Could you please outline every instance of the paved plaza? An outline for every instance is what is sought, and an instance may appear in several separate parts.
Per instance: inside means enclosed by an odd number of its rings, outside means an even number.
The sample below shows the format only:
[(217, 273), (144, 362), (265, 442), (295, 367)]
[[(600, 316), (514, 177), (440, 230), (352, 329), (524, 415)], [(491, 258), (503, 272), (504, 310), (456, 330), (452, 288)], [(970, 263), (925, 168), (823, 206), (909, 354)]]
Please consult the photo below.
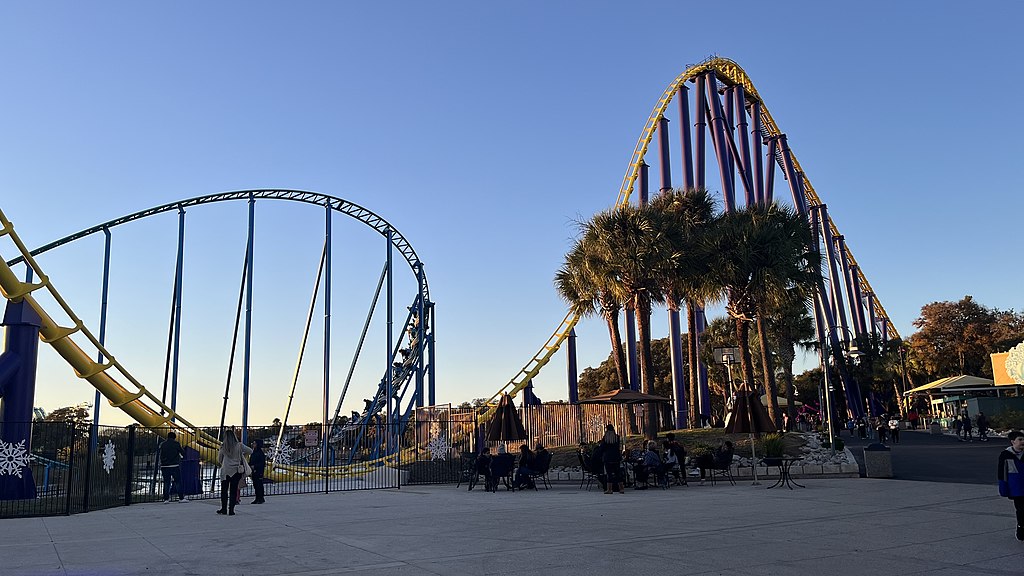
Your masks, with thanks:
[(399, 489), (272, 497), (263, 506), (240, 505), (234, 517), (216, 515), (217, 501), (135, 505), (67, 517), (0, 520), (0, 574), (24, 576), (55, 575), (395, 575), (568, 574), (790, 575), (794, 574), (936, 576), (1020, 575), (1024, 544), (1013, 539), (1013, 505), (995, 495), (995, 486), (858, 478), (801, 480), (806, 489), (769, 489), (744, 482), (635, 491), (605, 496), (599, 489), (582, 490), (577, 483), (556, 483), (551, 490), (490, 493), (447, 485), (403, 487)]

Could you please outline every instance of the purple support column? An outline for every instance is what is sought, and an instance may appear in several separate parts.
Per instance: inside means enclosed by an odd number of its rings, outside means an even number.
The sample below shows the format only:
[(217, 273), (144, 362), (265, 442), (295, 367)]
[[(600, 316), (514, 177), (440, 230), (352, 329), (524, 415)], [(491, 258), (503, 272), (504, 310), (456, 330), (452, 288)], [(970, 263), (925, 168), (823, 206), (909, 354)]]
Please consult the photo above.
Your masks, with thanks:
[(825, 254), (831, 285), (831, 301), (833, 305), (833, 311), (839, 323), (839, 329), (842, 333), (842, 341), (848, 342), (851, 334), (848, 327), (842, 290), (843, 279), (838, 272), (830, 222), (825, 203), (818, 206), (821, 225), (821, 229)]
[(647, 204), (649, 197), (649, 165), (641, 159), (640, 171), (638, 177), (638, 203), (641, 207)]
[(685, 188), (689, 189), (695, 186), (693, 174), (692, 153), (693, 153), (690, 132), (690, 118), (688, 94), (688, 89), (685, 85), (681, 85), (678, 92), (677, 97), (679, 104), (680, 124), (681, 152), (683, 163), (683, 183)]
[(681, 343), (681, 324), (678, 310), (668, 310), (670, 336), (669, 341), (673, 388), (673, 398), (675, 410), (675, 425), (678, 430), (685, 427), (688, 408), (686, 394), (686, 379), (683, 369), (683, 353)]
[(874, 294), (865, 291), (864, 294), (867, 298), (867, 309), (868, 333), (873, 337), (878, 331), (878, 319), (874, 317)]
[[(727, 212), (735, 211), (735, 193), (732, 187), (732, 180), (729, 168), (729, 161), (725, 133), (725, 120), (722, 114), (720, 101), (718, 95), (716, 77), (712, 71), (706, 74), (708, 104), (712, 126), (713, 143), (716, 153), (723, 190), (723, 209)], [(708, 110), (703, 111), (707, 114)]]
[[(791, 191), (793, 195), (794, 206), (802, 213), (806, 213), (806, 203), (803, 194), (801, 183), (799, 183), (799, 176), (796, 172), (788, 144), (786, 134), (779, 135), (783, 165), (786, 177), (789, 182)], [(827, 219), (822, 222), (827, 225)]]
[(695, 176), (695, 186), (698, 188), (706, 188), (705, 161), (706, 152), (705, 147), (706, 136), (705, 91), (705, 75), (697, 76), (696, 82), (695, 97), (695, 129), (694, 134), (695, 142), (694, 146)]
[(776, 154), (778, 137), (771, 137), (768, 142), (768, 146), (766, 154), (765, 175), (765, 183), (763, 191), (763, 201), (766, 205), (772, 203), (774, 194), (774, 183), (776, 168)]
[[(700, 419), (699, 423), (701, 426), (710, 421), (711, 413), (711, 407), (710, 396), (707, 373), (707, 367), (700, 358), (698, 345), (698, 378)], [(705, 331), (707, 323), (703, 307), (698, 307), (696, 315), (697, 333), (701, 334)]]
[[(725, 142), (733, 139), (733, 135), (735, 131), (734, 109), (735, 95), (735, 87), (729, 87), (724, 89), (723, 100), (723, 116), (725, 120), (724, 128)], [(727, 163), (730, 182), (730, 186), (735, 192), (735, 170), (736, 172), (735, 159), (729, 154)]]
[[(825, 299), (826, 290), (823, 280), (818, 282), (817, 293), (815, 297), (815, 314), (821, 316), (821, 320), (826, 332), (829, 348), (840, 376), (849, 409), (853, 418), (864, 414), (859, 389), (846, 369), (842, 352), (842, 345), (837, 334), (835, 319), (830, 306), (827, 305)], [(820, 213), (821, 205), (810, 208), (809, 214), (813, 215), (816, 223), (821, 223), (817, 230), (824, 230), (827, 226), (827, 216)], [(823, 370), (827, 367), (823, 366)]]
[(751, 181), (751, 164), (747, 130), (747, 122), (744, 91), (742, 86), (736, 86), (734, 95), (737, 118), (737, 128), (736, 132), (739, 141), (738, 143), (740, 158), (741, 168), (743, 172), (746, 196), (746, 206), (752, 206), (758, 203), (755, 192), (756, 188), (748, 185)]
[(856, 317), (860, 327), (859, 335), (866, 335), (869, 331), (865, 319), (865, 314), (863, 298), (860, 281), (859, 272), (859, 267), (851, 264), (849, 272), (849, 280), (853, 290), (853, 296), (851, 296), (854, 305), (852, 306), (854, 316)]
[(663, 193), (672, 189), (671, 178), (671, 169), (668, 128), (669, 122), (667, 118), (661, 117), (658, 122), (660, 170), (661, 184), (659, 192)]
[(846, 293), (849, 300), (849, 306), (853, 333), (856, 338), (864, 333), (864, 328), (861, 322), (862, 317), (858, 316), (859, 303), (850, 272), (850, 265), (846, 255), (847, 253), (843, 234), (835, 236), (836, 249), (836, 253), (841, 265), (841, 271), (845, 284)]
[(28, 463), (31, 452), (31, 435), (39, 337), (40, 318), (25, 300), (16, 303), (8, 301), (2, 323), (6, 328), (5, 349), (0, 358), (0, 422), (0, 439), (12, 446), (15, 453), (7, 462), (11, 469), (18, 467), (16, 472), (0, 475), (0, 500), (35, 499), (37, 495), (31, 468)]
[(570, 404), (578, 404), (579, 400), (578, 391), (578, 371), (576, 341), (576, 336), (574, 328), (570, 330), (567, 342), (567, 367), (568, 395)]
[(763, 185), (763, 175), (761, 154), (762, 152), (761, 121), (760, 102), (754, 101), (751, 105), (751, 117), (752, 121), (751, 134), (751, 143), (753, 147), (752, 159), (753, 167), (751, 178), (754, 188), (755, 201), (761, 204), (765, 204), (764, 190)]
[(636, 329), (635, 314), (631, 308), (626, 308), (625, 318), (627, 345), (627, 363), (629, 383), (630, 390), (639, 390), (639, 376), (637, 350)]

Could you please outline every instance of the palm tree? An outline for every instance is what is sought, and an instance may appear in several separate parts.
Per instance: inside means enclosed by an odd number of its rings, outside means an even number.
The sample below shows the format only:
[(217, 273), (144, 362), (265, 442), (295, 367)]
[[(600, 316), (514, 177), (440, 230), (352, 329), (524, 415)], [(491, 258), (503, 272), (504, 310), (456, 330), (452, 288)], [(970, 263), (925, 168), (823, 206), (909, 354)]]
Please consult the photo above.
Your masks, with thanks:
[[(587, 224), (585, 235), (589, 244), (588, 253), (600, 263), (600, 268), (609, 288), (616, 294), (618, 300), (634, 311), (637, 320), (642, 387), (644, 393), (653, 393), (653, 362), (651, 352), (650, 315), (652, 305), (663, 301), (660, 281), (674, 260), (672, 246), (658, 222), (657, 213), (649, 206), (623, 205), (598, 213)], [(656, 434), (658, 424), (655, 411), (651, 411), (652, 418), (648, 418), (647, 436), (653, 438)]]
[[(789, 208), (774, 203), (768, 206), (752, 205), (721, 215), (714, 234), (708, 235), (708, 248), (713, 262), (709, 272), (713, 282), (727, 298), (726, 312), (735, 320), (736, 337), (740, 350), (740, 363), (744, 381), (753, 388), (754, 378), (749, 339), (750, 323), (785, 300), (793, 290), (810, 290), (820, 279), (820, 257), (810, 249), (812, 233), (805, 218)], [(778, 422), (777, 389), (772, 368), (767, 337), (762, 325), (759, 336), (770, 418)]]
[(793, 363), (795, 359), (797, 346), (810, 350), (814, 348), (815, 329), (813, 319), (809, 313), (807, 301), (794, 292), (792, 297), (770, 311), (766, 317), (767, 330), (781, 364), (786, 390), (785, 395), (788, 400), (787, 413), (790, 422), (794, 422), (796, 417), (796, 408), (794, 404)]
[(615, 366), (620, 389), (627, 387), (628, 379), (625, 360), (625, 353), (618, 323), (621, 306), (612, 290), (608, 287), (603, 274), (599, 271), (600, 260), (589, 257), (587, 251), (587, 236), (583, 235), (565, 257), (565, 261), (555, 276), (555, 287), (562, 299), (566, 301), (573, 313), (586, 317), (600, 313), (607, 324)]
[[(690, 428), (695, 427), (697, 408), (698, 387), (697, 337), (695, 309), (714, 296), (714, 289), (709, 290), (706, 284), (708, 258), (700, 251), (704, 243), (701, 236), (711, 230), (715, 217), (715, 203), (705, 189), (668, 189), (651, 202), (651, 207), (659, 213), (662, 227), (673, 246), (673, 252), (677, 255), (674, 265), (662, 279), (662, 284), (666, 305), (671, 312), (677, 313), (685, 299), (689, 303), (687, 310), (688, 369), (689, 374), (688, 423)], [(670, 334), (670, 345), (674, 351), (679, 334)]]

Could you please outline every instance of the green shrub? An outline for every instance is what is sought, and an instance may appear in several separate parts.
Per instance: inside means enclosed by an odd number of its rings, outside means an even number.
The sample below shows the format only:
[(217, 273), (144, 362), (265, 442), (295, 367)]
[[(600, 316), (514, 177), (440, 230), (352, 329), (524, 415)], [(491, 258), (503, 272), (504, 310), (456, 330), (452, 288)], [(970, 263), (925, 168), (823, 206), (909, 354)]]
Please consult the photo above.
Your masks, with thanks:
[(999, 430), (1024, 429), (1024, 411), (1014, 410), (1009, 410), (993, 415), (989, 418), (991, 427)]
[(776, 458), (784, 456), (785, 450), (783, 435), (779, 433), (769, 433), (762, 436), (760, 440), (760, 448), (765, 457)]

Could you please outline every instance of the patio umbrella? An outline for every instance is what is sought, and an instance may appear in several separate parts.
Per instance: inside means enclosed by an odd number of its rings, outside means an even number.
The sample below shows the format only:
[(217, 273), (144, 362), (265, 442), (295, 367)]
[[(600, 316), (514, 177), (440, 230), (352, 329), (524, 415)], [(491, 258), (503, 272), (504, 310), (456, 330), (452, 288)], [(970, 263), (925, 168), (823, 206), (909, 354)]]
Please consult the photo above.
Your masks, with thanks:
[(753, 464), (754, 486), (759, 484), (756, 471), (756, 454), (754, 440), (754, 435), (764, 432), (774, 432), (775, 428), (766, 411), (756, 394), (745, 387), (741, 387), (738, 391), (733, 407), (727, 416), (725, 429), (726, 433), (748, 433), (751, 443)]
[(508, 441), (527, 440), (527, 435), (525, 429), (518, 413), (509, 395), (505, 393), (501, 398), (493, 416), (487, 426), (486, 437), (487, 441)]

